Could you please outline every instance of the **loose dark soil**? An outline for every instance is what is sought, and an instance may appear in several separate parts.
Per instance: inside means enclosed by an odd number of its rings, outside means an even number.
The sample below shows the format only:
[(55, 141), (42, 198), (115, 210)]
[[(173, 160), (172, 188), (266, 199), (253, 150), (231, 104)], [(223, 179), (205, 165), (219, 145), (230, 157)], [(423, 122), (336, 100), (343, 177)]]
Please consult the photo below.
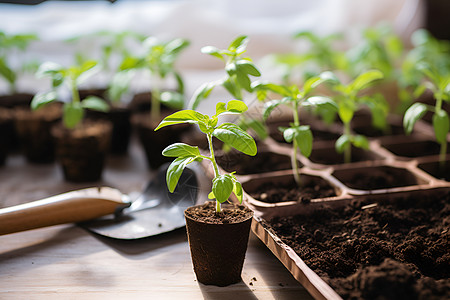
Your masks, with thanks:
[(413, 140), (409, 142), (395, 143), (382, 143), (382, 146), (394, 154), (398, 156), (413, 158), (423, 156), (438, 155), (440, 151), (440, 146), (437, 142), (431, 141), (415, 141)]
[(255, 199), (263, 202), (274, 203), (296, 201), (307, 203), (311, 201), (311, 199), (323, 198), (336, 196), (335, 188), (322, 178), (311, 176), (301, 175), (302, 186), (298, 186), (292, 176), (288, 178), (284, 178), (280, 180), (271, 180), (268, 182), (262, 182), (261, 184), (250, 189), (244, 186), (244, 189)]
[[(309, 160), (315, 163), (327, 165), (344, 164), (344, 154), (337, 153), (333, 143), (329, 146), (321, 148), (314, 148), (309, 158)], [(379, 155), (369, 150), (366, 150), (359, 148), (352, 147), (352, 157), (351, 155), (352, 161), (350, 162), (357, 162), (366, 161), (379, 160), (383, 158)]]
[(356, 169), (342, 170), (337, 170), (333, 172), (334, 176), (348, 187), (355, 189), (368, 190), (384, 189), (391, 188), (409, 186), (418, 184), (418, 180), (411, 172), (406, 169), (398, 168), (387, 166), (376, 166), (374, 167), (369, 167)]
[(450, 160), (445, 160), (445, 164), (443, 169), (438, 161), (423, 163), (419, 164), (418, 167), (433, 176), (438, 179), (441, 179), (446, 181), (450, 181)]
[[(256, 156), (249, 156), (237, 151), (231, 151), (216, 156), (217, 161), (220, 166), (221, 167), (228, 172), (236, 171), (236, 174), (240, 175), (249, 174), (257, 174), (281, 170), (287, 170), (292, 168), (290, 157), (271, 152), (262, 151), (258, 147), (258, 152)], [(302, 165), (299, 161), (297, 166), (301, 167)]]
[(198, 221), (201, 221), (210, 224), (223, 224), (238, 223), (246, 220), (253, 215), (253, 211), (246, 207), (247, 206), (240, 205), (222, 204), (222, 210), (220, 213), (216, 213), (215, 208), (216, 203), (213, 201), (209, 201), (205, 203), (205, 204), (188, 208), (185, 212), (186, 215)]
[(269, 222), (271, 227), (284, 242), (294, 249), (301, 259), (345, 299), (450, 299), (450, 192), (435, 194), (430, 192), (425, 196), (415, 197), (411, 196), (378, 203), (368, 200), (354, 200), (346, 206), (330, 209), (320, 209), (307, 216), (298, 216), (275, 218)]

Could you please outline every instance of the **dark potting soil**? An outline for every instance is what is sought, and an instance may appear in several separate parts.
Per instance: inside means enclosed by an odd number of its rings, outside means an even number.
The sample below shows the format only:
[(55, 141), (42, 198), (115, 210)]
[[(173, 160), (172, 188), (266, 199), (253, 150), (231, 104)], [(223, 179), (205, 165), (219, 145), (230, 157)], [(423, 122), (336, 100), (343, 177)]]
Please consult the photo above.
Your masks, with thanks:
[(405, 197), (377, 204), (373, 201), (353, 201), (346, 206), (333, 209), (320, 209), (307, 216), (277, 217), (270, 221), (270, 226), (283, 241), (291, 247), (308, 266), (320, 276), (340, 295), (345, 299), (450, 299), (450, 193), (446, 192), (440, 195), (430, 193), (426, 196), (416, 197)]
[(371, 190), (391, 188), (409, 186), (418, 184), (417, 178), (410, 172), (406, 169), (387, 166), (378, 166), (374, 167), (368, 167), (363, 169), (351, 170), (337, 170), (333, 172), (334, 176), (348, 187), (355, 189), (367, 190)]
[(293, 178), (289, 180), (272, 181), (263, 183), (253, 191), (246, 191), (255, 199), (264, 202), (271, 203), (275, 203), (293, 201), (300, 201), (306, 203), (310, 202), (313, 199), (331, 197), (336, 196), (336, 192), (333, 186), (332, 186), (326, 181), (319, 177), (316, 177), (301, 175), (302, 186), (298, 186)]
[[(292, 169), (290, 157), (271, 152), (257, 151), (259, 152), (254, 157), (233, 150), (221, 155), (217, 155), (217, 161), (220, 166), (221, 167), (228, 172), (235, 172), (240, 175), (247, 174), (256, 174), (281, 170)], [(297, 162), (300, 168), (303, 165), (299, 162)]]
[(216, 201), (209, 201), (204, 204), (188, 208), (185, 212), (185, 214), (194, 219), (200, 221), (210, 224), (221, 224), (238, 223), (246, 220), (253, 215), (253, 211), (246, 207), (242, 205), (222, 204), (222, 209), (220, 213), (216, 213), (215, 209)]

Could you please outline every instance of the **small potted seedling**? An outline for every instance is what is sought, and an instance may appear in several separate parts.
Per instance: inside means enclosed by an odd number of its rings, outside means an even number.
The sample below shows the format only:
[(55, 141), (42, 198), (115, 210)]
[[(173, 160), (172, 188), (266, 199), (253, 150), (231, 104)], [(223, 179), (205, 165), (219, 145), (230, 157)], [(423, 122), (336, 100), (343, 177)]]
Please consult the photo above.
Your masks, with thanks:
[(352, 160), (352, 146), (364, 149), (369, 149), (369, 144), (368, 140), (365, 136), (353, 133), (351, 127), (351, 123), (355, 113), (363, 106), (367, 106), (372, 110), (373, 120), (382, 120), (386, 118), (387, 110), (380, 108), (385, 106), (385, 101), (380, 101), (379, 97), (368, 95), (360, 97), (359, 93), (372, 85), (377, 80), (383, 78), (383, 73), (378, 70), (369, 70), (361, 74), (348, 84), (344, 84), (336, 77), (332, 82), (333, 88), (336, 94), (333, 98), (335, 105), (327, 108), (336, 108), (336, 111), (328, 110), (332, 113), (336, 112), (343, 124), (343, 134), (337, 140), (335, 144), (336, 151), (339, 153), (344, 153), (344, 162), (349, 164)]
[(418, 71), (423, 74), (425, 81), (420, 84), (416, 90), (416, 96), (418, 96), (428, 89), (431, 90), (435, 99), (435, 104), (434, 106), (418, 102), (411, 105), (405, 113), (403, 121), (404, 127), (407, 134), (411, 133), (416, 122), (424, 116), (428, 111), (433, 113), (432, 122), (436, 140), (440, 144), (439, 163), (439, 175), (441, 176), (445, 171), (445, 165), (447, 150), (447, 136), (450, 129), (450, 123), (448, 114), (442, 107), (443, 103), (450, 101), (450, 74), (446, 68), (440, 68), (437, 66), (433, 66), (425, 62), (420, 62), (416, 67)]
[(311, 153), (313, 145), (313, 135), (309, 125), (302, 125), (300, 115), (301, 107), (321, 107), (330, 109), (334, 109), (335, 103), (329, 98), (322, 96), (310, 96), (315, 88), (324, 82), (335, 80), (334, 74), (330, 72), (324, 72), (307, 80), (301, 89), (296, 85), (282, 85), (271, 83), (255, 83), (253, 88), (261, 94), (264, 94), (270, 91), (284, 97), (280, 99), (271, 100), (265, 103), (263, 115), (265, 121), (276, 107), (282, 105), (287, 107), (292, 111), (293, 121), (288, 127), (280, 127), (279, 129), (283, 134), (284, 139), (289, 143), (292, 143), (292, 150), (291, 161), (294, 178), (298, 185), (301, 185), (298, 163), (298, 154), (301, 153), (304, 157), (309, 157)]
[[(226, 74), (222, 79), (202, 84), (194, 93), (188, 106), (193, 109), (197, 109), (198, 105), (210, 95), (214, 89), (220, 86), (226, 89), (231, 96), (239, 100), (244, 100), (244, 96), (245, 92), (251, 93), (253, 92), (251, 76), (256, 77), (262, 76), (260, 72), (249, 57), (245, 55), (249, 39), (246, 35), (242, 35), (233, 40), (226, 49), (219, 49), (213, 46), (206, 46), (201, 49), (202, 53), (208, 54), (219, 59), (225, 63), (225, 67)], [(238, 121), (239, 126), (245, 130), (250, 129), (254, 132), (259, 139), (263, 140), (267, 135), (267, 131), (262, 121), (255, 118), (251, 118), (248, 114), (243, 114)]]
[(210, 161), (214, 170), (214, 177), (212, 181), (212, 190), (208, 197), (216, 201), (188, 208), (185, 212), (188, 236), (194, 268), (198, 281), (204, 284), (222, 286), (229, 285), (240, 281), (253, 212), (244, 206), (240, 205), (225, 205), (233, 192), (240, 204), (243, 199), (243, 193), (242, 186), (233, 173), (221, 174), (215, 158), (213, 143), (213, 136), (229, 146), (248, 155), (254, 156), (257, 152), (256, 144), (252, 137), (238, 126), (232, 123), (226, 123), (219, 124), (219, 117), (228, 114), (240, 114), (246, 111), (248, 107), (240, 100), (231, 100), (227, 104), (219, 102), (216, 107), (216, 113), (211, 117), (192, 110), (184, 110), (176, 112), (166, 117), (155, 130), (171, 125), (186, 123), (197, 124), (208, 140), (210, 156), (202, 154), (198, 147), (182, 143), (174, 143), (163, 150), (163, 155), (174, 158), (167, 171), (166, 180), (169, 191), (173, 192), (185, 167), (192, 162), (206, 160)]
[[(133, 70), (143, 70), (150, 74), (151, 92), (143, 94), (145, 97), (145, 103), (150, 103), (150, 114), (146, 111), (136, 116), (134, 122), (136, 125), (139, 138), (142, 145), (145, 151), (149, 167), (156, 168), (169, 160), (160, 155), (161, 151), (168, 145), (173, 142), (180, 139), (181, 134), (187, 129), (187, 127), (163, 129), (165, 134), (155, 135), (154, 130), (163, 117), (168, 115), (176, 109), (182, 109), (184, 106), (184, 82), (181, 75), (177, 70), (175, 66), (176, 61), (181, 53), (189, 44), (187, 40), (179, 38), (173, 39), (166, 42), (158, 40), (154, 37), (149, 37), (143, 41), (142, 45), (144, 52), (142, 56), (126, 56), (122, 62), (120, 68), (122, 71)], [(166, 82), (170, 78), (174, 79), (177, 85), (176, 90), (167, 90), (165, 86)], [(140, 94), (134, 98), (143, 98)]]
[[(18, 134), (14, 126), (15, 115), (13, 107), (24, 106), (28, 107), (33, 95), (28, 93), (18, 92), (17, 83), (23, 73), (29, 71), (34, 65), (30, 62), (24, 62), (23, 54), (31, 42), (37, 39), (37, 36), (30, 34), (21, 34), (13, 35), (0, 31), (0, 76), (9, 87), (9, 91), (0, 97), (0, 165), (2, 165), (11, 149), (18, 147)], [(39, 156), (33, 156), (33, 160)], [(40, 159), (35, 160), (40, 161)]]
[(55, 90), (63, 87), (63, 83), (67, 85), (71, 94), (70, 100), (63, 103), (63, 123), (53, 127), (52, 132), (56, 142), (56, 155), (62, 166), (66, 180), (75, 182), (92, 181), (100, 180), (104, 164), (105, 156), (109, 148), (111, 132), (111, 123), (104, 121), (93, 121), (83, 120), (85, 109), (90, 109), (100, 111), (106, 111), (110, 108), (107, 103), (101, 99), (94, 97), (88, 97), (82, 100), (79, 95), (78, 86), (98, 71), (96, 68), (97, 64), (95, 61), (87, 61), (80, 65), (73, 65), (68, 67), (64, 67), (58, 64), (48, 62), (41, 65), (37, 73), (37, 77), (50, 77), (53, 89), (48, 92), (37, 94), (33, 99), (31, 105), (32, 109), (37, 110), (56, 101), (60, 101)]
[(24, 62), (23, 58), (20, 58), (16, 63), (21, 65), (13, 67), (14, 53), (23, 53), (28, 47), (31, 42), (38, 39), (36, 35), (32, 34), (24, 34), (10, 35), (0, 31), (0, 75), (7, 83), (9, 87), (9, 91), (8, 95), (2, 96), (0, 98), (0, 106), (12, 107), (18, 105), (29, 105), (30, 102), (33, 96), (29, 94), (18, 93), (17, 86), (17, 82), (22, 72), (33, 68), (33, 62)]
[(336, 50), (335, 43), (343, 38), (343, 34), (335, 33), (324, 36), (320, 36), (311, 31), (302, 31), (294, 34), (293, 38), (302, 42), (307, 42), (309, 47), (305, 50), (298, 53), (282, 54), (273, 55), (274, 62), (278, 65), (282, 67), (283, 71), (282, 76), (284, 84), (293, 84), (296, 70), (301, 72), (305, 80), (313, 76), (316, 76), (322, 72), (332, 70), (347, 69), (348, 62), (344, 52)]

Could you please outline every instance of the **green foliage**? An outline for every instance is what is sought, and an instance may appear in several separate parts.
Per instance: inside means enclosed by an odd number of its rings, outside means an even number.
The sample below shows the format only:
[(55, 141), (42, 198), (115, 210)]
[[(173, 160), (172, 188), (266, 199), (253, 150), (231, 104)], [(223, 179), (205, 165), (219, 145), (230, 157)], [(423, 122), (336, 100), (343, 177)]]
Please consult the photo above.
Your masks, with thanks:
[(386, 119), (388, 111), (388, 105), (382, 96), (378, 95), (373, 95), (361, 97), (358, 94), (365, 89), (371, 86), (378, 80), (383, 78), (383, 73), (378, 70), (369, 70), (357, 76), (354, 80), (347, 84), (344, 84), (336, 80), (332, 82), (334, 90), (338, 93), (333, 98), (337, 113), (344, 125), (344, 131), (341, 137), (337, 140), (335, 145), (337, 152), (341, 153), (344, 152), (345, 160), (347, 163), (351, 161), (351, 147), (352, 145), (359, 148), (367, 149), (369, 145), (367, 138), (361, 135), (354, 135), (351, 131), (351, 122), (356, 111), (357, 111), (363, 106), (368, 106), (371, 110), (374, 120), (379, 123)]
[(206, 46), (201, 49), (202, 53), (208, 54), (225, 62), (225, 66), (226, 76), (219, 80), (205, 83), (196, 90), (189, 103), (189, 108), (196, 109), (201, 102), (209, 96), (213, 89), (219, 86), (223, 87), (236, 99), (243, 100), (243, 91), (253, 92), (250, 76), (257, 77), (261, 75), (259, 70), (255, 66), (250, 58), (244, 56), (249, 39), (247, 36), (240, 36), (231, 42), (227, 49), (221, 49), (211, 46)]
[(68, 102), (64, 102), (63, 111), (63, 123), (67, 128), (72, 129), (78, 125), (83, 119), (85, 109), (90, 109), (100, 111), (107, 111), (110, 107), (104, 100), (97, 97), (91, 96), (80, 101), (78, 86), (92, 76), (98, 71), (97, 62), (93, 61), (87, 61), (80, 65), (73, 65), (68, 67), (64, 67), (58, 64), (50, 62), (43, 63), (39, 68), (36, 74), (37, 77), (45, 77), (50, 78), (52, 85), (52, 90), (48, 92), (39, 93), (34, 96), (31, 103), (31, 107), (34, 111), (50, 103), (58, 100), (56, 90), (63, 87), (64, 82), (71, 91), (72, 99)]
[(354, 75), (373, 69), (378, 69), (383, 73), (385, 79), (394, 79), (398, 76), (397, 65), (404, 54), (404, 48), (403, 43), (400, 38), (387, 23), (381, 23), (374, 27), (365, 29), (362, 33), (362, 40), (357, 46), (349, 50), (347, 54), (349, 58), (351, 71), (350, 73)]
[(247, 110), (245, 103), (239, 100), (231, 100), (227, 104), (220, 102), (216, 105), (216, 114), (210, 117), (193, 110), (182, 110), (174, 113), (166, 117), (158, 126), (155, 130), (172, 125), (186, 123), (197, 124), (202, 132), (207, 136), (211, 156), (205, 156), (200, 153), (198, 147), (189, 145), (182, 143), (176, 143), (169, 146), (164, 149), (162, 155), (169, 157), (176, 157), (167, 170), (166, 180), (169, 191), (173, 192), (184, 169), (187, 165), (195, 161), (200, 161), (204, 159), (210, 160), (213, 165), (215, 175), (212, 182), (212, 190), (209, 196), (212, 200), (214, 197), (219, 204), (216, 206), (220, 212), (220, 203), (226, 202), (233, 192), (241, 203), (243, 195), (242, 187), (233, 173), (229, 174), (220, 174), (218, 166), (215, 159), (212, 141), (213, 136), (217, 138), (227, 145), (245, 154), (253, 156), (257, 154), (257, 149), (256, 144), (252, 137), (238, 126), (232, 123), (223, 123), (219, 125), (218, 118), (223, 115), (230, 114), (241, 114)]
[(293, 37), (301, 42), (308, 44), (307, 49), (298, 53), (279, 54), (275, 54), (271, 56), (276, 65), (282, 67), (282, 74), (283, 82), (286, 84), (292, 83), (296, 70), (300, 71), (301, 70), (305, 80), (315, 76), (323, 71), (339, 69), (346, 69), (348, 64), (347, 58), (345, 57), (345, 53), (336, 49), (335, 43), (343, 39), (343, 34), (332, 34), (322, 37), (311, 31), (302, 31), (295, 34)]
[(25, 51), (31, 42), (38, 39), (36, 35), (32, 34), (23, 34), (11, 35), (4, 32), (0, 30), (0, 76), (9, 84), (10, 88), (10, 92), (13, 93), (16, 91), (16, 82), (19, 76), (19, 72), (27, 69), (30, 65), (27, 61), (22, 61), (23, 65), (17, 68), (13, 68), (10, 64), (11, 55), (16, 51)]
[[(429, 111), (433, 113), (432, 123), (435, 134), (436, 140), (441, 146), (440, 156), (441, 168), (444, 164), (447, 145), (447, 135), (450, 129), (449, 121), (449, 117), (446, 111), (442, 109), (443, 101), (450, 102), (450, 70), (449, 65), (445, 66), (444, 62), (441, 58), (438, 53), (435, 53), (437, 57), (428, 59), (424, 57), (417, 63), (415, 67), (418, 73), (422, 76), (421, 81), (416, 88), (415, 95), (418, 96), (428, 89), (432, 92), (436, 102), (434, 106), (427, 105), (417, 102), (410, 106), (405, 113), (403, 123), (405, 130), (408, 134), (412, 132), (415, 123)], [(425, 34), (426, 40), (430, 41), (429, 37)], [(439, 44), (432, 46), (437, 48)], [(431, 39), (432, 45), (434, 40)], [(423, 51), (427, 53), (424, 48)]]
[(299, 173), (296, 156), (298, 152), (307, 157), (311, 155), (313, 140), (313, 136), (309, 126), (301, 126), (300, 121), (299, 108), (303, 106), (306, 107), (317, 107), (334, 108), (335, 104), (332, 100), (326, 97), (318, 96), (309, 97), (316, 87), (325, 82), (333, 82), (337, 80), (331, 72), (325, 72), (317, 76), (313, 77), (307, 80), (301, 89), (295, 85), (281, 85), (268, 82), (255, 82), (252, 87), (258, 92), (260, 96), (265, 96), (270, 91), (282, 97), (281, 99), (277, 99), (266, 102), (264, 106), (263, 116), (266, 120), (274, 110), (280, 105), (287, 107), (292, 111), (294, 122), (288, 127), (279, 128), (283, 133), (284, 139), (289, 143), (293, 143), (293, 151), (291, 161), (297, 183), (300, 184)]
[[(160, 102), (174, 109), (181, 109), (184, 105), (184, 83), (181, 74), (176, 70), (175, 65), (176, 61), (183, 50), (189, 46), (189, 42), (184, 39), (178, 38), (167, 41), (161, 41), (153, 37), (148, 37), (142, 42), (143, 54), (139, 56), (125, 56), (120, 66), (120, 70), (123, 71), (142, 69), (149, 71), (152, 76), (152, 119), (158, 119), (160, 112)], [(161, 85), (169, 76), (174, 76), (178, 86), (176, 91), (167, 91), (161, 94), (162, 87)]]

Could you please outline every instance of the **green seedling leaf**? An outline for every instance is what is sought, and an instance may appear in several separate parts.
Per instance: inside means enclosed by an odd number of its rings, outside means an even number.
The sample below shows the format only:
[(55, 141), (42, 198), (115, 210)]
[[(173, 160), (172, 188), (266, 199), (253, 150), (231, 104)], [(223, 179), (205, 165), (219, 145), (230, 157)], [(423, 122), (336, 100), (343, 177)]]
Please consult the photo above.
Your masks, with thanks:
[(93, 61), (86, 61), (77, 72), (78, 72), (77, 85), (81, 84), (94, 75), (100, 71), (100, 66), (97, 65), (97, 62)]
[(175, 143), (171, 145), (170, 145), (163, 150), (162, 154), (167, 157), (196, 157), (201, 156), (200, 152), (197, 146), (191, 146), (187, 144), (183, 143)]
[(170, 192), (173, 193), (178, 183), (179, 179), (181, 176), (183, 171), (187, 165), (195, 160), (195, 158), (190, 156), (186, 156), (188, 157), (179, 157), (174, 160), (169, 166), (166, 173), (166, 180), (167, 186)]
[(248, 110), (248, 108), (246, 104), (242, 101), (238, 100), (231, 100), (227, 103), (226, 107), (226, 111), (228, 112), (235, 113), (242, 113)]
[(361, 148), (366, 150), (369, 149), (369, 143), (368, 139), (364, 136), (360, 135), (357, 135), (353, 137), (351, 143), (356, 147)]
[(214, 136), (226, 144), (245, 154), (253, 156), (256, 155), (257, 151), (256, 143), (252, 137), (238, 126), (234, 124), (230, 123), (224, 123), (219, 126), (213, 131), (213, 136)]
[(271, 113), (275, 108), (281, 104), (282, 104), (282, 101), (280, 100), (273, 100), (269, 101), (264, 104), (263, 117), (264, 120), (267, 120)]
[(338, 113), (341, 120), (345, 123), (349, 123), (352, 119), (356, 108), (355, 109), (356, 104), (354, 102), (350, 101), (344, 101), (342, 102), (341, 102), (338, 109)]
[(351, 144), (351, 137), (348, 135), (341, 135), (337, 140), (335, 144), (335, 148), (338, 153), (343, 153), (345, 149), (347, 149)]
[(232, 42), (228, 48), (229, 51), (235, 52), (238, 54), (239, 54), (243, 53), (246, 49), (248, 42), (248, 37), (244, 35), (242, 36), (240, 36), (233, 41)]
[(213, 179), (212, 192), (213, 192), (216, 199), (219, 203), (223, 203), (227, 201), (233, 191), (234, 186), (233, 181), (230, 175), (229, 174), (225, 174), (216, 177)]
[(312, 146), (313, 138), (312, 133), (309, 127), (305, 125), (303, 126), (291, 127), (284, 129), (282, 129), (284, 138), (286, 142), (291, 143), (294, 139), (301, 153), (306, 157), (309, 157), (312, 151)]
[(219, 49), (213, 46), (206, 46), (202, 48), (201, 47), (201, 52), (218, 58), (222, 60), (224, 60), (224, 58)]
[(201, 85), (194, 93), (190, 101), (189, 106), (191, 109), (195, 110), (203, 99), (206, 99), (212, 91), (216, 86), (222, 84), (222, 82), (218, 82), (216, 81), (214, 82), (208, 82)]
[(446, 143), (447, 134), (448, 134), (450, 127), (449, 117), (447, 113), (443, 110), (440, 110), (433, 115), (433, 117), (432, 121), (435, 134), (437, 142), (441, 144)]
[(31, 104), (31, 106), (32, 110), (36, 110), (48, 104), (49, 103), (57, 100), (57, 97), (56, 92), (52, 91), (51, 92), (41, 93), (36, 94), (33, 98)]
[(330, 98), (322, 96), (314, 96), (305, 100), (302, 104), (304, 106), (310, 106), (317, 107), (336, 112), (338, 111), (338, 107), (335, 101)]
[(370, 70), (363, 73), (356, 78), (350, 85), (351, 89), (354, 91), (359, 91), (367, 87), (374, 81), (380, 79), (382, 79), (384, 76), (382, 72), (378, 70)]
[(63, 109), (63, 122), (66, 127), (70, 129), (72, 129), (82, 120), (84, 113), (81, 103), (75, 102), (68, 102), (70, 103), (65, 103)]
[(422, 103), (415, 103), (409, 107), (405, 113), (403, 121), (403, 126), (407, 134), (410, 134), (412, 131), (416, 122), (424, 116), (428, 109), (426, 105)]
[(48, 76), (48, 77), (52, 77), (53, 74), (63, 72), (64, 68), (59, 64), (51, 62), (44, 62), (44, 63), (40, 65), (36, 73), (36, 77), (40, 78)]
[(232, 75), (234, 76), (229, 77), (225, 80), (222, 83), (223, 87), (235, 98), (238, 99), (242, 99), (242, 93), (239, 84), (237, 80), (236, 75)]
[(243, 189), (241, 183), (236, 180), (234, 180), (233, 183), (233, 192), (236, 196), (240, 204), (243, 200)]
[(184, 104), (184, 95), (177, 92), (171, 91), (166, 91), (161, 93), (160, 98), (161, 103), (162, 103), (167, 106), (174, 109), (179, 109), (183, 108)]
[(209, 119), (204, 115), (198, 112), (191, 110), (183, 110), (174, 113), (170, 115), (163, 119), (163, 121), (159, 124), (155, 130), (155, 131), (163, 127), (170, 125), (185, 123), (193, 123), (193, 124), (201, 122), (205, 122)]
[(94, 96), (88, 96), (88, 97), (84, 99), (81, 103), (82, 108), (90, 109), (93, 110), (98, 111), (105, 112), (109, 111), (110, 108), (107, 102), (104, 100), (98, 97)]
[(10, 84), (14, 84), (14, 83), (16, 80), (16, 75), (12, 69), (7, 65), (5, 59), (0, 57), (0, 75), (6, 79)]
[(254, 64), (247, 60), (242, 60), (244, 59), (236, 61), (236, 66), (235, 64), (236, 70), (241, 71), (246, 74), (251, 75), (257, 77), (261, 76), (261, 74), (258, 69), (254, 66)]

